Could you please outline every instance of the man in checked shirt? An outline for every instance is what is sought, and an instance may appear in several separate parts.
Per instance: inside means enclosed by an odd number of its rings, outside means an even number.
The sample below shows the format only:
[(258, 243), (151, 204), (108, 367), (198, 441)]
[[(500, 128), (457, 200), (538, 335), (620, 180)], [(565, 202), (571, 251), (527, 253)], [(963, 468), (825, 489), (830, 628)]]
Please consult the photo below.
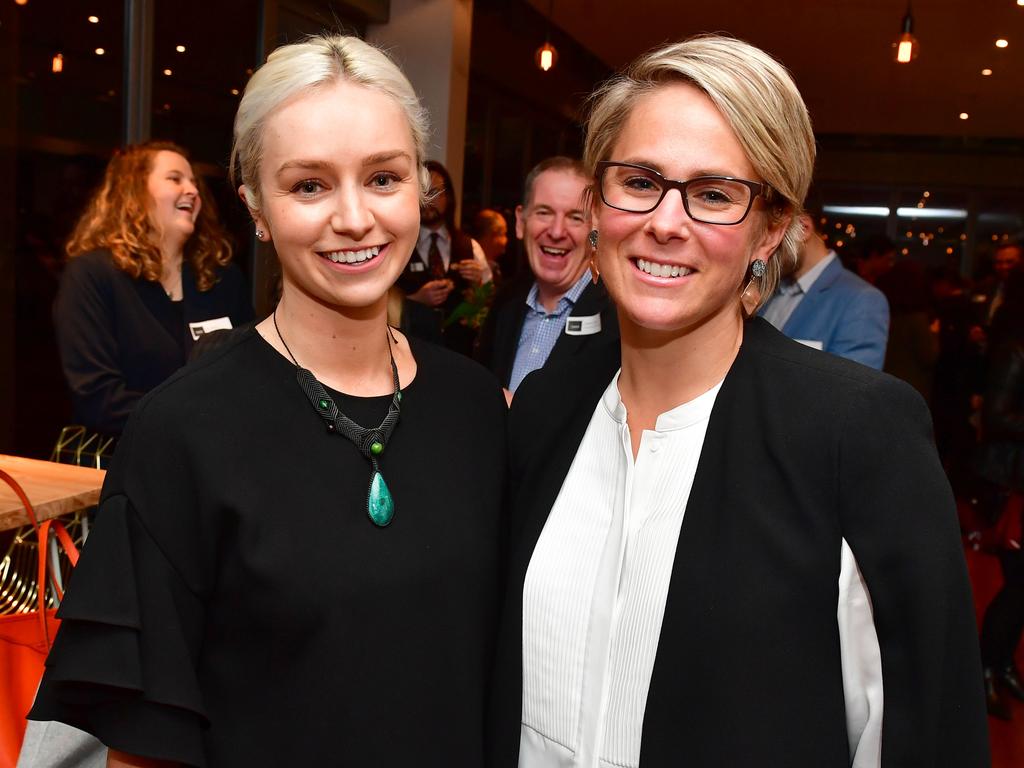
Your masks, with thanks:
[(587, 244), (592, 221), (584, 193), (590, 181), (581, 162), (572, 158), (557, 156), (542, 161), (531, 170), (524, 183), (523, 203), (516, 208), (516, 235), (521, 241), (530, 270), (525, 278), (512, 284), (497, 298), (483, 333), (479, 357), (494, 372), (506, 389), (509, 400), (526, 375), (551, 361), (568, 359), (597, 342), (619, 338), (615, 310), (602, 285), (594, 282), (590, 267), (591, 247)]

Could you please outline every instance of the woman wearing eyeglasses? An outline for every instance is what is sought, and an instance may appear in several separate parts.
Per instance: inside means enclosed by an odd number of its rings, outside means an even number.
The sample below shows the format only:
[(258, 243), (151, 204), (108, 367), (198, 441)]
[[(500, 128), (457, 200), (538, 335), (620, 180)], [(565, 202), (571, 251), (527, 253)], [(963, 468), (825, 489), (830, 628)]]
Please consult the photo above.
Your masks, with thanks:
[(545, 368), (524, 380), (510, 414), (512, 513), (511, 571), (490, 717), (491, 765), (501, 768), (642, 768), (987, 766), (987, 735), (973, 611), (951, 495), (933, 447), (928, 412), (917, 393), (893, 378), (790, 341), (754, 314), (776, 285), (780, 263), (796, 255), (799, 211), (814, 169), (814, 139), (805, 106), (786, 70), (765, 53), (735, 39), (700, 37), (646, 54), (594, 95), (584, 158), (593, 175), (594, 265), (618, 307), (622, 341), (562, 368)]

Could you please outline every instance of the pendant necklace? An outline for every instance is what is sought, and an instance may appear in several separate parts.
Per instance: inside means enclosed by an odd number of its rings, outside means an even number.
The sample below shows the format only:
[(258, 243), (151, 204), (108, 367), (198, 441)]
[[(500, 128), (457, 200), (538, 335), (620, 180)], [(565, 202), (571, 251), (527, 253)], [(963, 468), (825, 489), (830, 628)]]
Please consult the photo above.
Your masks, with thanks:
[(378, 460), (383, 453), (399, 420), (402, 395), (397, 368), (391, 348), (394, 337), (389, 325), (388, 350), (393, 377), (394, 391), (387, 413), (382, 421), (376, 428), (368, 429), (357, 424), (342, 413), (324, 387), (309, 370), (301, 367), (282, 336), (277, 323), (275, 309), (272, 316), (276, 332), (296, 368), (296, 377), (299, 385), (315, 410), (325, 422), (328, 432), (341, 434), (350, 440), (371, 463), (371, 472), (366, 504), (368, 517), (375, 526), (387, 527), (394, 517), (394, 501), (380, 471)]

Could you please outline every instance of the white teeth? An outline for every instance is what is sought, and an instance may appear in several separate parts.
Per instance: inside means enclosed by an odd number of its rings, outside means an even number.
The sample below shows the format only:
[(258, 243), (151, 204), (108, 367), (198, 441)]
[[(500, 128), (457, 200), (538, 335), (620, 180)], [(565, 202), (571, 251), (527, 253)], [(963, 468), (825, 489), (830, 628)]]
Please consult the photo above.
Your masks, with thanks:
[(567, 249), (559, 249), (545, 246), (541, 246), (541, 250), (546, 254), (556, 256), (562, 256), (569, 252)]
[(638, 258), (636, 261), (638, 268), (642, 271), (655, 277), (672, 278), (689, 275), (693, 271), (688, 268), (654, 262)]
[(381, 246), (374, 246), (369, 248), (353, 251), (337, 251), (323, 253), (327, 258), (336, 263), (359, 263), (373, 258), (377, 256), (381, 250)]

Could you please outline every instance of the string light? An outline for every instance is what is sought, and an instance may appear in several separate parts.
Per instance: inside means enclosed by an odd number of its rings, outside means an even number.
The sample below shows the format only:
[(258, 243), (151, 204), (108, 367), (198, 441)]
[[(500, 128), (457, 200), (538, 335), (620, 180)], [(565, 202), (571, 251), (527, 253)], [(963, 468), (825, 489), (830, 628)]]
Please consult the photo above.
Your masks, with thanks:
[(981, 70), (981, 74), (984, 76), (990, 76), (993, 74), (993, 70), (989, 68), (986, 68)]
[(51, 68), (53, 73), (61, 73), (63, 70), (63, 55), (59, 52), (53, 56), (52, 61)]
[(163, 70), (163, 74), (166, 76), (171, 76), (174, 72), (170, 69), (168, 68)]
[(99, 17), (94, 15), (90, 15), (87, 19), (89, 23), (96, 24), (100, 23), (99, 22)]
[(96, 55), (101, 56), (105, 54), (105, 49), (101, 47), (97, 47), (94, 51)]
[(183, 45), (177, 45), (175, 49), (178, 53), (182, 53), (186, 52), (186, 47)]
[(1008, 47), (1008, 40), (1000, 38), (995, 41), (995, 45), (997, 48), (1004, 49)]

